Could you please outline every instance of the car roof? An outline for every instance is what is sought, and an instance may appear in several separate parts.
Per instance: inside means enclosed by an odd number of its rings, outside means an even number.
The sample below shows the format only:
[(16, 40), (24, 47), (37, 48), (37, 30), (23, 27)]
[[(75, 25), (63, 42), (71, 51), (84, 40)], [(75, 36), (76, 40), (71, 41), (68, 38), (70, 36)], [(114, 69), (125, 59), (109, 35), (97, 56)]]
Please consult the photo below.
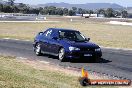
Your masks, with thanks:
[(50, 29), (58, 31), (78, 31), (76, 30), (70, 29), (58, 28), (48, 28)]

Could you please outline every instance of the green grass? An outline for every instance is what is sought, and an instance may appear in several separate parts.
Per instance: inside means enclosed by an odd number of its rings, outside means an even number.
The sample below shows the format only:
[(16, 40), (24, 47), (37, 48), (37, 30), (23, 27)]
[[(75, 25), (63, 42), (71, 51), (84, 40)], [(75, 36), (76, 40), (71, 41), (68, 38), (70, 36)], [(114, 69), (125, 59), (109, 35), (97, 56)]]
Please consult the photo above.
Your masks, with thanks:
[(92, 41), (102, 46), (111, 47), (129, 48), (132, 48), (132, 27), (130, 26), (113, 25), (107, 24), (100, 22), (102, 23), (82, 21), (78, 22), (71, 22), (61, 21), (63, 22), (55, 23), (0, 23), (0, 38), (6, 38), (4, 37), (15, 38), (25, 40), (29, 40), (33, 41), (34, 36), (38, 33), (38, 32), (43, 31), (47, 28), (53, 27), (62, 28), (67, 28), (76, 29), (82, 32), (86, 36), (91, 38), (91, 42)]
[(57, 87), (71, 88), (82, 87), (78, 84), (77, 79), (77, 77), (74, 77), (66, 75), (62, 73), (56, 72), (52, 72), (45, 70), (41, 70), (35, 69), (29, 66), (28, 66), (16, 61), (14, 58), (10, 57), (0, 57), (0, 64), (1, 62), (0, 67), (0, 88), (18, 88), (16, 87), (25, 88), (59, 88)]
[[(0, 88), (81, 88), (83, 87), (79, 84), (78, 79), (78, 77), (74, 76), (73, 76), (59, 72), (52, 71), (48, 70), (42, 70), (36, 69), (30, 66), (31, 65), (26, 65), (22, 63), (17, 61), (14, 57), (8, 57), (0, 56)], [(99, 87), (94, 86), (92, 87), (87, 87), (90, 88), (102, 88), (101, 86)], [(108, 87), (104, 86), (103, 88), (110, 88), (112, 87)]]

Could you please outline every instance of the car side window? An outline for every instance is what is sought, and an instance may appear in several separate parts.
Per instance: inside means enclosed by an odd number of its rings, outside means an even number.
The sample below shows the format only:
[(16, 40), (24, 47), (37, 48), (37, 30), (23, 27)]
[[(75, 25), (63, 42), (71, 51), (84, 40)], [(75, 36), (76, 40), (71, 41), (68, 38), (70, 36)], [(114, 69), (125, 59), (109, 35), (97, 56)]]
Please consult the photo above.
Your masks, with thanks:
[(45, 32), (44, 33), (43, 35), (47, 38), (51, 38), (52, 30), (49, 30)]

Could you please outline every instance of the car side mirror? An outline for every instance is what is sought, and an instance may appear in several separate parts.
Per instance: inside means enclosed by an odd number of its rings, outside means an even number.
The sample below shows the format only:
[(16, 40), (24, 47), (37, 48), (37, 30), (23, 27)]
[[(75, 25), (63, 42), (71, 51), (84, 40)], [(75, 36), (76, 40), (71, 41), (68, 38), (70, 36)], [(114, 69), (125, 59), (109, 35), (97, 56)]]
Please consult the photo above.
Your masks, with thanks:
[(56, 37), (54, 37), (51, 39), (58, 40), (58, 38)]
[(90, 41), (90, 38), (86, 38), (86, 41)]
[(42, 32), (37, 33), (40, 35), (41, 35), (44, 33)]

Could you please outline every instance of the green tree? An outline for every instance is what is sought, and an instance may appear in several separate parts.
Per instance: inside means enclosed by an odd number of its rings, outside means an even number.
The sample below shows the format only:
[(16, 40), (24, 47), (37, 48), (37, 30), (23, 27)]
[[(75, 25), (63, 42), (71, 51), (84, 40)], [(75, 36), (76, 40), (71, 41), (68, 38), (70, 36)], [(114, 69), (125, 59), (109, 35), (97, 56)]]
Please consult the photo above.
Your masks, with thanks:
[(14, 5), (14, 1), (16, 0), (8, 0), (9, 5), (13, 6)]
[(43, 8), (41, 7), (39, 7), (39, 14), (42, 14), (43, 10)]
[(82, 14), (86, 14), (87, 12), (87, 10), (83, 9), (82, 10)]
[(13, 9), (11, 8), (12, 7), (8, 5), (4, 5), (3, 8), (3, 12), (8, 13), (12, 13), (13, 11)]
[(127, 18), (128, 16), (128, 12), (124, 10), (122, 12), (121, 10), (122, 18)]
[(61, 8), (57, 8), (55, 12), (56, 15), (63, 15), (63, 9)]
[(78, 8), (78, 14), (83, 14), (83, 9), (82, 8)]
[(105, 12), (106, 17), (115, 17), (114, 12), (115, 11), (111, 8), (108, 8)]
[(20, 3), (19, 4), (17, 7), (18, 7), (20, 13), (26, 13), (24, 14), (28, 13), (29, 13), (30, 6), (29, 8), (26, 4)]
[(70, 16), (74, 16), (75, 15), (75, 11), (71, 10), (68, 11), (70, 12), (68, 12)]
[(20, 3), (19, 2), (18, 8), (28, 7), (25, 5), (27, 4)]
[(88, 13), (90, 14), (94, 14), (94, 11), (93, 10), (89, 10)]
[(13, 12), (14, 13), (19, 13), (20, 10), (19, 10), (17, 6), (12, 6)]
[(55, 13), (56, 7), (54, 6), (49, 6), (48, 9), (49, 15), (55, 15)]
[(42, 11), (43, 16), (44, 15), (48, 15), (49, 13), (48, 6), (44, 7), (44, 9)]
[(3, 4), (0, 4), (0, 12), (3, 12)]
[(63, 15), (68, 15), (68, 10), (69, 9), (65, 8), (63, 10)]
[(72, 9), (76, 15), (77, 12), (77, 7), (72, 7)]
[(121, 16), (121, 12), (117, 11), (114, 11), (114, 15), (115, 17), (120, 16)]
[(37, 14), (38, 16), (39, 12), (39, 8), (34, 8), (36, 9), (32, 8), (29, 8), (29, 11), (26, 12), (29, 14)]
[(97, 9), (97, 14), (104, 14), (105, 16), (105, 10), (103, 9), (99, 9), (98, 11)]
[(72, 10), (77, 11), (77, 8), (76, 7), (72, 7)]

